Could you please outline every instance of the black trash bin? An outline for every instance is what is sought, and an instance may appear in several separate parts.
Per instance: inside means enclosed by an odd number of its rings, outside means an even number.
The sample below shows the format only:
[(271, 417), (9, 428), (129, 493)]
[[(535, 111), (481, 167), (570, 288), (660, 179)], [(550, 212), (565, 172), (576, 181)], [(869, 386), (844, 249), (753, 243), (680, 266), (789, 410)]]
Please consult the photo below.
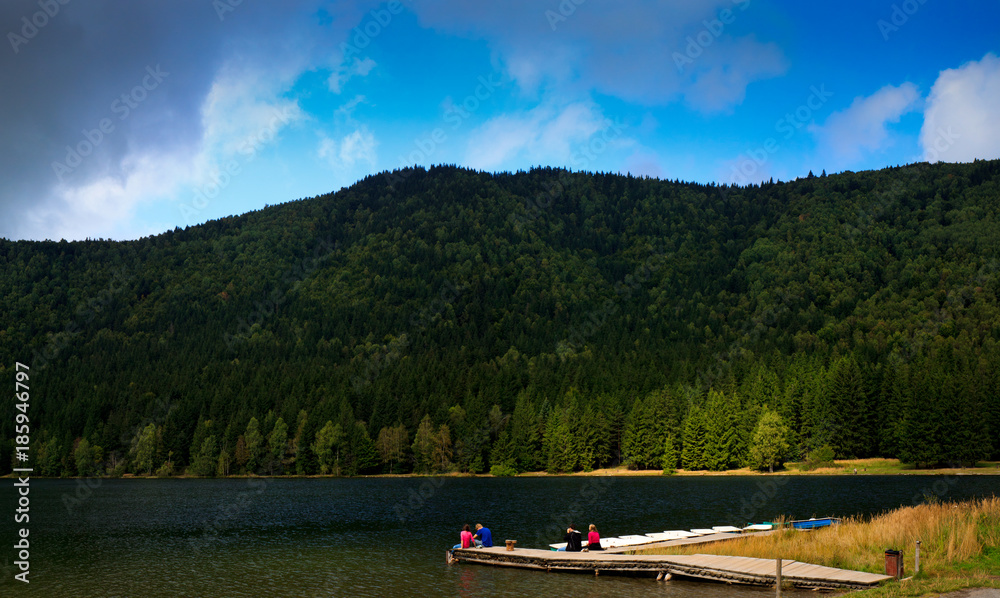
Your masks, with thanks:
[(902, 551), (889, 549), (885, 551), (885, 574), (900, 579), (903, 577), (904, 568), (903, 565), (903, 555)]

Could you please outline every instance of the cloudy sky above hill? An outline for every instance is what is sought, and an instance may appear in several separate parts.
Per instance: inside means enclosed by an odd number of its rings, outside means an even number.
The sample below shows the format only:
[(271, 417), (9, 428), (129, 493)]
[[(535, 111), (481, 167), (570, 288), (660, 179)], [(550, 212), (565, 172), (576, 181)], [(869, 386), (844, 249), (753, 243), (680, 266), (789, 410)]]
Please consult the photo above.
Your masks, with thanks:
[(680, 1), (526, 0), (356, 2), (213, 0), (133, 1), (9, 0), (0, 5), (0, 117), (5, 142), (0, 150), (0, 236), (10, 239), (136, 238), (339, 189), (373, 173), (408, 165), (457, 164), (496, 172), (545, 165), (705, 182), (742, 183), (910, 163), (1000, 158), (1000, 36), (1000, 2), (918, 0), (825, 4), (755, 0)]

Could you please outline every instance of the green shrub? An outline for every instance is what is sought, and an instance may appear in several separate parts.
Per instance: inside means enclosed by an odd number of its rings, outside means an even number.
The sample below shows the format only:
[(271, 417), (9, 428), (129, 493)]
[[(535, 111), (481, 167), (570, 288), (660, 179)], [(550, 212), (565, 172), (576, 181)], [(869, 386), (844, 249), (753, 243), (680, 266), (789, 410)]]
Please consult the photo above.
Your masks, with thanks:
[(517, 471), (511, 466), (507, 464), (498, 464), (492, 466), (490, 470), (490, 474), (495, 477), (512, 477), (517, 475)]
[(811, 451), (807, 454), (806, 469), (814, 469), (825, 466), (833, 466), (835, 454), (833, 448), (827, 444)]

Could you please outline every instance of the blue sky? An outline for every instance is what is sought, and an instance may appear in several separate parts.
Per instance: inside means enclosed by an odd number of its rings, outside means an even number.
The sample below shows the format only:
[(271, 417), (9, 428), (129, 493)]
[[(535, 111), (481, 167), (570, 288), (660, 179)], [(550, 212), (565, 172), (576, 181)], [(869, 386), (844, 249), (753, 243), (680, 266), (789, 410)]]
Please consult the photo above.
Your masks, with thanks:
[(704, 182), (743, 183), (920, 162), (1000, 158), (1000, 35), (1000, 2), (918, 0), (830, 4), (752, 0), (611, 2), (598, 0), (421, 1), (369, 2), (190, 0), (150, 2), (15, 0), (0, 7), (0, 26), (7, 42), (0, 50), (0, 115), (6, 142), (0, 151), (0, 236), (11, 239), (135, 238), (347, 187), (366, 175), (406, 165), (451, 163), (492, 171), (554, 166)]

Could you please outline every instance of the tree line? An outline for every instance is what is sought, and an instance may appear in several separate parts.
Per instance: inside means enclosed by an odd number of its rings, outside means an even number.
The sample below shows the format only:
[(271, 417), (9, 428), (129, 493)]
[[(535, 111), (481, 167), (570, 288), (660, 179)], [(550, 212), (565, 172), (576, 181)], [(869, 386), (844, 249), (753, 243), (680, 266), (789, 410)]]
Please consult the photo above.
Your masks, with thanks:
[[(43, 475), (359, 474), (452, 471), (508, 473), (539, 470), (566, 472), (616, 465), (662, 469), (772, 468), (789, 459), (886, 456), (923, 466), (1000, 458), (1000, 308), (1000, 238), (996, 234), (1000, 161), (923, 165), (736, 187), (546, 169), (512, 173), (484, 173), (446, 166), (368, 177), (348, 189), (133, 241), (0, 242), (0, 373), (11, 374), (15, 361), (32, 364), (32, 455)], [(0, 474), (13, 467), (14, 425), (0, 418)], [(12, 396), (2, 396), (0, 408), (13, 413)]]

